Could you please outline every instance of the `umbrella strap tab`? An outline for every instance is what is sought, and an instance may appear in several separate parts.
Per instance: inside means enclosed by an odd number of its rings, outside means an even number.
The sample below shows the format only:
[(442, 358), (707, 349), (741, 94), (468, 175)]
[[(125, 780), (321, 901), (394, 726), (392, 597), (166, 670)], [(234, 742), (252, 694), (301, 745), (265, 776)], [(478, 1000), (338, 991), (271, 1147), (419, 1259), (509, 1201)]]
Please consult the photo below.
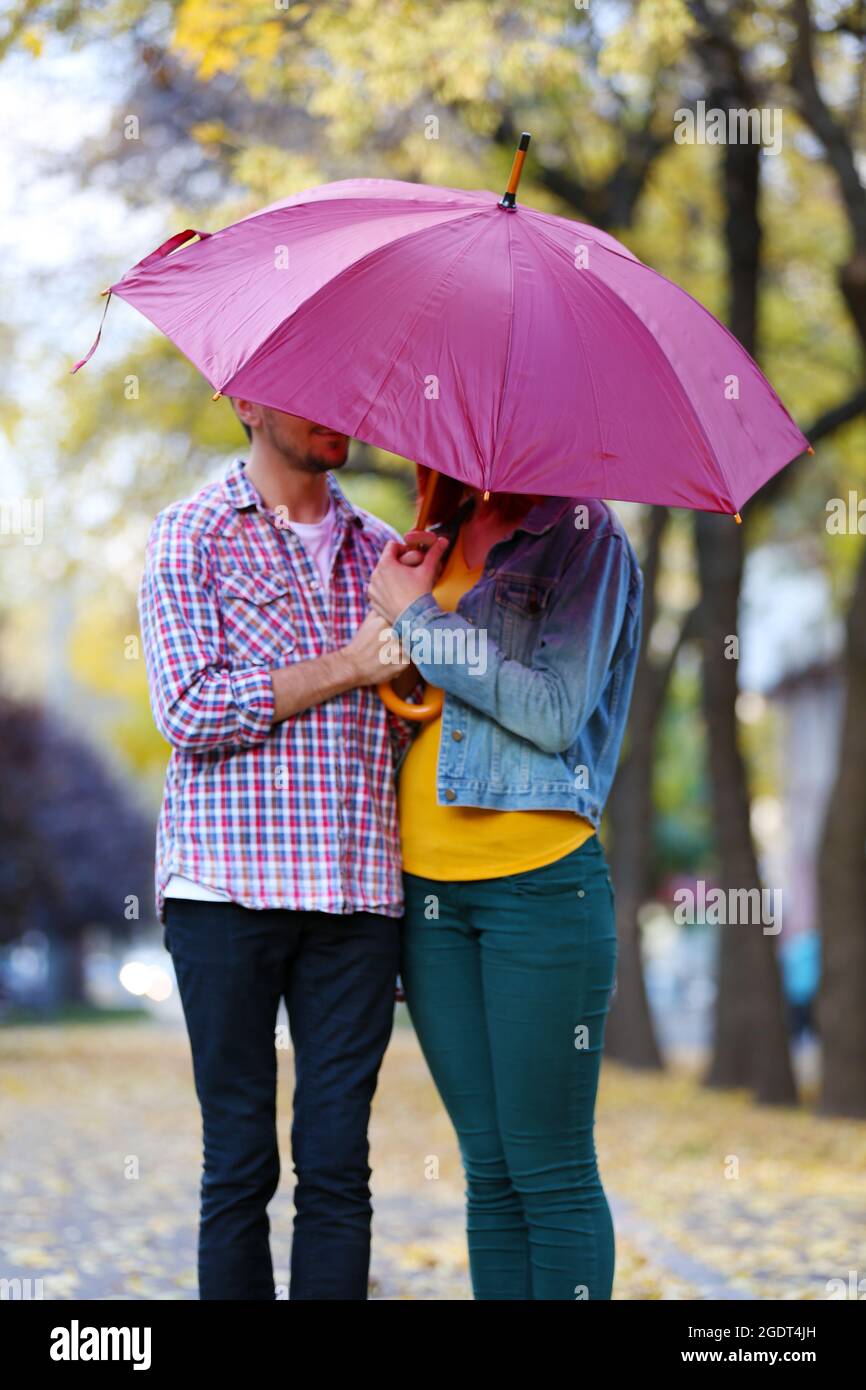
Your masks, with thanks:
[[(169, 238), (133, 267), (133, 271), (144, 269), (163, 258), (195, 237), (203, 240), (212, 234), (195, 229), (185, 229)], [(71, 368), (71, 374), (75, 373), (91, 359), (99, 344), (111, 294), (111, 289), (103, 291), (106, 300), (101, 321), (94, 341), (88, 353)]]
[(173, 251), (183, 245), (194, 237), (198, 237), (203, 240), (211, 235), (209, 233), (189, 228), (175, 234), (169, 238), (152, 252), (141, 260), (134, 268), (136, 270), (145, 268), (168, 255)]
[(87, 354), (74, 365), (70, 370), (70, 374), (74, 374), (91, 359), (99, 344), (106, 315), (111, 296), (111, 290), (106, 292), (105, 304), (96, 336)]

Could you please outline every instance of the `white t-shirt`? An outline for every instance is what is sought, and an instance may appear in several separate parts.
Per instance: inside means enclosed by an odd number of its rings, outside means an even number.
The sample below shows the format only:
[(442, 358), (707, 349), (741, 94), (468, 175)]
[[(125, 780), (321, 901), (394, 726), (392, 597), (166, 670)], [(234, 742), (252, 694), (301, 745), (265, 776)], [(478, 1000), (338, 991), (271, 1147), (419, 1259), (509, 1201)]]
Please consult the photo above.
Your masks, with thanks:
[(199, 901), (222, 902), (230, 902), (231, 900), (228, 895), (219, 891), (212, 890), (186, 877), (175, 874), (170, 877), (163, 896), (167, 897), (193, 899)]
[(289, 526), (299, 537), (318, 570), (324, 595), (327, 601), (330, 584), (330, 564), (332, 539), (337, 522), (336, 511), (333, 501), (329, 493), (329, 505), (327, 513), (318, 523), (301, 523), (293, 520), (289, 522)]
[[(289, 522), (290, 527), (298, 536), (317, 568), (324, 597), (327, 601), (330, 583), (331, 542), (337, 521), (335, 506), (329, 492), (329, 506), (325, 515), (318, 523)], [(206, 887), (186, 877), (175, 874), (170, 877), (164, 892), (165, 897), (193, 899), (198, 901), (227, 902), (232, 901), (227, 894)]]

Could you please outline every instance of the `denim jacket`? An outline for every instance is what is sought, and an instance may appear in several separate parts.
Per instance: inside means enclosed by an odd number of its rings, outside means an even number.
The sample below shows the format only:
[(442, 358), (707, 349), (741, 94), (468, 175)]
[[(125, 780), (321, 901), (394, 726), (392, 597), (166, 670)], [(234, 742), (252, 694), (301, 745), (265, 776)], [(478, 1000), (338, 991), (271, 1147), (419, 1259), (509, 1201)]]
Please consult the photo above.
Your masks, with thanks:
[[(536, 503), (511, 536), (490, 548), (481, 578), (460, 599), (455, 613), (444, 612), (430, 593), (420, 596), (402, 612), (394, 629), (424, 679), (444, 690), (436, 798), (440, 804), (518, 810), (567, 808), (598, 826), (614, 776), (626, 724), (640, 642), (642, 578), (632, 546), (614, 512), (601, 501), (550, 497)], [(442, 530), (454, 540), (464, 513)]]

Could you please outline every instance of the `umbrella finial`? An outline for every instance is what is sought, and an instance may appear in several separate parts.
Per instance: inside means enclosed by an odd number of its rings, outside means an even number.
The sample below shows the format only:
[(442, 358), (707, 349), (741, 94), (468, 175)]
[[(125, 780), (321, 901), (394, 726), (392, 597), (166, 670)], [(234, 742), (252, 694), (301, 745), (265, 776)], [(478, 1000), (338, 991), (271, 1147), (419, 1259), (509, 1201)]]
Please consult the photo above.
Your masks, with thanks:
[(507, 187), (498, 205), (502, 209), (513, 211), (516, 207), (516, 194), (531, 136), (530, 132), (522, 132), (518, 146), (515, 153)]
[(734, 515), (734, 519), (737, 524), (742, 524), (742, 519), (740, 513), (736, 512)]

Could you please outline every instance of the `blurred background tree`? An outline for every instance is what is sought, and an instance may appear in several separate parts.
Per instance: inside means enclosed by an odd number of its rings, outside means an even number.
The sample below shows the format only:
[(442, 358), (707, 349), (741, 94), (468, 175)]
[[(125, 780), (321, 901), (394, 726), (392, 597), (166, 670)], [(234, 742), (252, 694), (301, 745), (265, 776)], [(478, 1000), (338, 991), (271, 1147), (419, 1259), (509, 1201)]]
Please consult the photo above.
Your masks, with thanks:
[(43, 708), (0, 698), (0, 746), (3, 769), (3, 794), (0, 805), (0, 946), (33, 931), (41, 933), (48, 945), (48, 1002), (55, 1006), (84, 1002), (84, 936), (89, 928), (100, 927), (116, 940), (129, 937), (152, 893), (153, 821), (134, 805), (128, 791), (89, 744), (61, 727), (56, 717)]

